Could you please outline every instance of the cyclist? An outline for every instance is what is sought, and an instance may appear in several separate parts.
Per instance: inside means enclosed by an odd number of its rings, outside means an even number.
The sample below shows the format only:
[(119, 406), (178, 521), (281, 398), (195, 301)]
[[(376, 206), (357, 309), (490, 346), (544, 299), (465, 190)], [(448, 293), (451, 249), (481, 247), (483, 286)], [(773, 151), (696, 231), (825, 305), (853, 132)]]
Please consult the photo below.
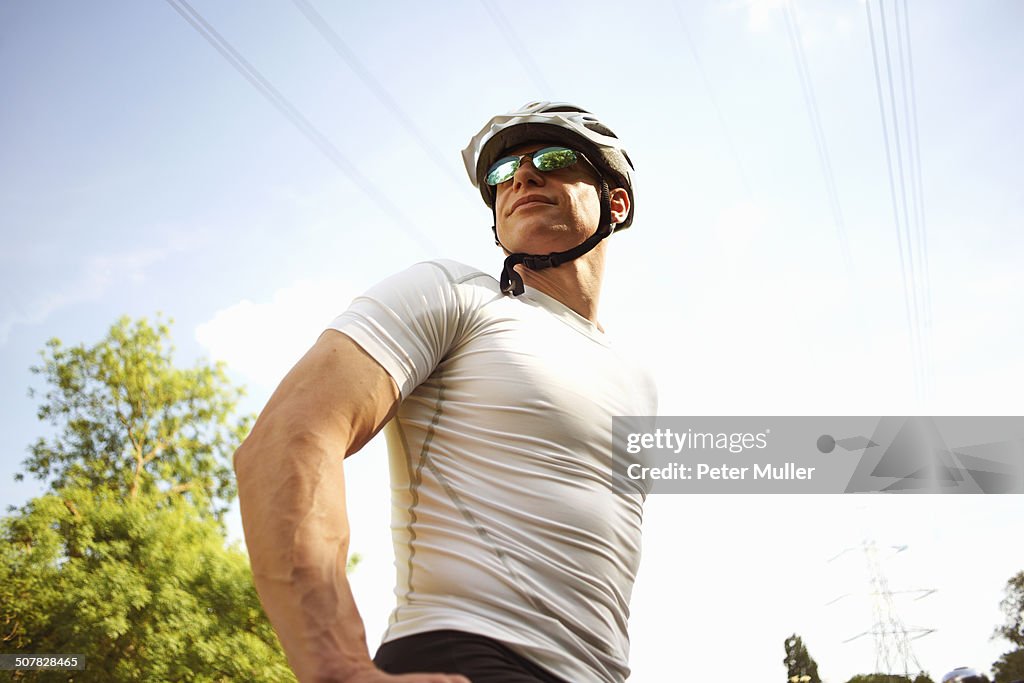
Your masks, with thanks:
[[(489, 121), (463, 153), (468, 173), (492, 212), (494, 238), (506, 254), (500, 280), (455, 261), (422, 262), (374, 286), (337, 319), (283, 380), (235, 457), (243, 521), (258, 592), (300, 681), (443, 683), (452, 682), (497, 683), (620, 682), (628, 676), (628, 603), (639, 560), (643, 489), (615, 495), (609, 489), (612, 415), (654, 415), (657, 401), (652, 380), (608, 340), (596, 317), (609, 234), (633, 222), (633, 166), (614, 133), (589, 112), (568, 104), (534, 103)], [(397, 605), (373, 661), (345, 574), (348, 537), (342, 457), (358, 451), (385, 423), (391, 469)]]

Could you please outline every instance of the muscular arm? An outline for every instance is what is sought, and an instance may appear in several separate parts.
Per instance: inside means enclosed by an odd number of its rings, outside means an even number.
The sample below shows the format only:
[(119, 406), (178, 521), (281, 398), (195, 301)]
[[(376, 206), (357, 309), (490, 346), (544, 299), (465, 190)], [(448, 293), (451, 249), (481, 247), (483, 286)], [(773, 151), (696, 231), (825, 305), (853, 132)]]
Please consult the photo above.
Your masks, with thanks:
[(399, 395), (395, 383), (381, 367), (347, 336), (329, 329), (286, 376), (255, 423), (254, 428), (234, 456), (243, 525), (258, 594), (300, 682), (369, 681), (466, 681), (461, 677), (435, 676), (385, 676), (374, 668), (367, 649), (364, 630), (345, 573), (349, 540), (349, 527), (345, 505), (343, 457), (358, 450), (384, 425), (397, 408)]

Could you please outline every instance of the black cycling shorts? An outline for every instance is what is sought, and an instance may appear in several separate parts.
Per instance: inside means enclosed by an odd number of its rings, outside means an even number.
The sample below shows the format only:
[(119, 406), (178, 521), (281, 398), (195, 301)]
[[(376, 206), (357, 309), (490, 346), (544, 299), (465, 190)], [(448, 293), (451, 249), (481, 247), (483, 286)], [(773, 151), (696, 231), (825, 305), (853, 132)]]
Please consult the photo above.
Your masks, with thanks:
[(400, 638), (381, 645), (374, 658), (375, 665), (383, 671), (394, 674), (415, 673), (437, 673), (460, 674), (467, 677), (474, 683), (566, 683), (561, 679), (553, 675), (496, 640), (479, 635), (453, 630), (438, 630)]

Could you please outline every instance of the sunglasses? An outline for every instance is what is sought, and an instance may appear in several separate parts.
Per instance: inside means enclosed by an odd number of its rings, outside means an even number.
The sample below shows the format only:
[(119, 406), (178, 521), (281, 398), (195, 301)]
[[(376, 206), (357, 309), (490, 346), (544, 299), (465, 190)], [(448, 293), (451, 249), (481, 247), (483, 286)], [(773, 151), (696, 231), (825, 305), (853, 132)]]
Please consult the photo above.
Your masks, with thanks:
[(567, 168), (581, 160), (590, 165), (583, 154), (569, 148), (557, 146), (552, 146), (522, 155), (502, 157), (492, 164), (485, 178), (485, 182), (492, 187), (511, 179), (520, 166), (523, 160), (529, 158), (537, 170), (547, 172)]

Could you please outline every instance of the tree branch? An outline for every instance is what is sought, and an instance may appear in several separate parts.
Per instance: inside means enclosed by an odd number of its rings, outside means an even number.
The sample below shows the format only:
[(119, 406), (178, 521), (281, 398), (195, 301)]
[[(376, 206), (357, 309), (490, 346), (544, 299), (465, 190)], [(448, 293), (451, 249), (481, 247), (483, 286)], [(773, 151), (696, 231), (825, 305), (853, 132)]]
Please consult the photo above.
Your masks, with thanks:
[(115, 396), (115, 408), (114, 413), (119, 421), (126, 430), (128, 438), (133, 447), (134, 452), (135, 466), (133, 474), (132, 483), (129, 492), (129, 499), (134, 500), (137, 496), (142, 470), (146, 461), (142, 453), (142, 445), (140, 441), (136, 439), (134, 432), (128, 420), (122, 413), (120, 409), (120, 402)]
[[(8, 642), (14, 639), (18, 635), (21, 625), (19, 621), (15, 620), (13, 626), (9, 633), (0, 638), (0, 642)], [(10, 624), (13, 619), (9, 618), (5, 620), (5, 625)]]
[(196, 483), (195, 481), (191, 481), (186, 483), (176, 485), (171, 487), (166, 493), (167, 496), (171, 496), (178, 493), (195, 488)]
[(142, 463), (146, 464), (152, 461), (162, 453), (169, 445), (163, 441), (157, 441), (148, 455), (147, 455), (142, 459)]
[(81, 519), (81, 515), (72, 501), (66, 499), (62, 502), (75, 519)]

